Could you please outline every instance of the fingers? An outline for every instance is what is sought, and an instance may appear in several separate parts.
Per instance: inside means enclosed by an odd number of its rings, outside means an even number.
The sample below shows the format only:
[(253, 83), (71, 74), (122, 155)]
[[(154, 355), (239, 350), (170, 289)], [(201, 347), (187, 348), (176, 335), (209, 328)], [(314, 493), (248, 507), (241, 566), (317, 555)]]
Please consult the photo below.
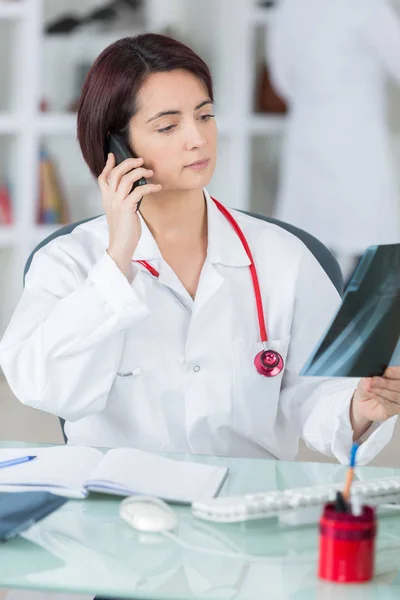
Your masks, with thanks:
[(381, 377), (377, 376), (361, 380), (357, 390), (357, 397), (361, 403), (365, 402), (370, 405), (370, 414), (379, 415), (379, 421), (385, 420), (395, 415), (400, 415), (400, 367), (390, 367), (385, 370), (384, 376)]
[(135, 212), (136, 211), (138, 202), (145, 196), (161, 191), (162, 187), (160, 184), (151, 184), (149, 183), (145, 185), (139, 186), (132, 192), (127, 197), (124, 201), (124, 204), (131, 206)]
[(116, 160), (114, 154), (110, 153), (109, 152), (105, 166), (101, 174), (99, 175), (98, 180), (99, 185), (102, 191), (106, 191), (105, 190), (108, 185), (108, 178), (111, 172), (115, 166)]
[(383, 408), (384, 412), (384, 418), (378, 420), (384, 420), (393, 416), (399, 414), (399, 405), (397, 402), (393, 402), (384, 398), (380, 396), (376, 396), (375, 398), (374, 396), (375, 401)]
[(384, 377), (372, 377), (370, 385), (370, 391), (372, 392), (376, 390), (378, 392), (385, 389), (390, 391), (395, 392), (400, 395), (400, 380), (395, 379), (391, 379)]
[(396, 379), (400, 380), (400, 366), (393, 366), (389, 367), (385, 370), (384, 377), (388, 379), (392, 379), (396, 380)]
[(110, 174), (108, 176), (108, 185), (110, 190), (114, 192), (116, 191), (118, 187), (123, 176), (133, 170), (139, 167), (143, 164), (143, 158), (131, 158), (125, 160), (111, 170)]
[(123, 176), (117, 189), (117, 200), (123, 200), (130, 194), (133, 184), (143, 177), (147, 179), (153, 175), (153, 171), (149, 169), (143, 168), (137, 168)]
[(161, 191), (162, 187), (160, 184), (147, 183), (146, 185), (139, 186), (131, 192), (133, 184), (138, 181), (143, 177), (147, 179), (153, 175), (153, 171), (140, 166), (143, 162), (143, 158), (137, 158), (127, 159), (115, 167), (115, 156), (111, 153), (109, 153), (106, 164), (98, 179), (99, 184), (102, 191), (103, 199), (103, 203), (105, 207), (119, 205), (124, 208), (129, 207), (136, 213), (137, 205), (143, 197)]
[(371, 394), (372, 396), (380, 401), (382, 400), (390, 402), (397, 405), (399, 409), (400, 407), (400, 401), (399, 394), (397, 391), (393, 391), (386, 389), (382, 388), (382, 389), (375, 390), (371, 390)]
[(371, 378), (369, 388), (369, 393), (381, 403), (388, 403), (396, 406), (398, 412), (400, 405), (400, 380), (390, 379), (384, 377), (375, 377)]

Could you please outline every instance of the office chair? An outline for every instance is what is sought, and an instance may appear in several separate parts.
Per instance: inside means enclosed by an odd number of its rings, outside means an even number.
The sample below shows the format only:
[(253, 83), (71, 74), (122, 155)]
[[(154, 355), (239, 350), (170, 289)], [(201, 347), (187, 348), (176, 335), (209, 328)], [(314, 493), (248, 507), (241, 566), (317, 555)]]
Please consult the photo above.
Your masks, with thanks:
[[(245, 211), (239, 211), (250, 216), (279, 226), (288, 231), (300, 239), (308, 248), (320, 264), (341, 296), (343, 293), (343, 278), (339, 264), (331, 252), (315, 237), (301, 229), (273, 218)], [(26, 275), (29, 269), (35, 254), (39, 249), (45, 246), (54, 239), (60, 236), (69, 234), (78, 226), (97, 217), (93, 217), (69, 224), (59, 229), (39, 243), (29, 256), (24, 269), (23, 279), (24, 285)], [(61, 426), (65, 443), (67, 440), (64, 430), (64, 420), (60, 418)]]

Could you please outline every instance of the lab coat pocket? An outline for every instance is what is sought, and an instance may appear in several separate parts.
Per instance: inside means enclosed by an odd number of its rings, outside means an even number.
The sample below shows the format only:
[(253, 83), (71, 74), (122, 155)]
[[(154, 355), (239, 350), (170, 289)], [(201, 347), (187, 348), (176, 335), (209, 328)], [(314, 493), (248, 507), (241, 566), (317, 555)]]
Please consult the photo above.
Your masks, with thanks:
[(129, 365), (120, 365), (116, 374), (113, 391), (119, 401), (125, 403), (129, 400), (129, 407), (139, 397), (144, 397), (144, 386), (142, 370), (141, 368), (136, 368)]
[[(234, 361), (234, 427), (255, 440), (265, 440), (265, 434), (272, 429), (276, 418), (284, 368), (279, 375), (271, 377), (260, 375), (255, 368), (254, 359), (261, 349), (260, 342), (251, 342), (237, 341), (233, 343)], [(279, 340), (272, 340), (268, 342), (268, 348), (280, 353), (285, 364), (290, 340), (290, 336)]]
[(135, 369), (131, 370), (126, 370), (117, 372), (117, 376), (119, 377), (126, 378), (132, 378), (137, 376), (140, 375), (141, 371), (140, 367)]

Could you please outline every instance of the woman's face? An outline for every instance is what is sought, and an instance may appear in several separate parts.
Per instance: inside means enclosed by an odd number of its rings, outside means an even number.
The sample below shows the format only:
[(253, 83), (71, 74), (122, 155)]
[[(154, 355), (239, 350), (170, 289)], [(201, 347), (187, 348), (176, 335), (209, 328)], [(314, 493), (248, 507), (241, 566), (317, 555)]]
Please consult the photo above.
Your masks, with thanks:
[(164, 191), (198, 189), (208, 185), (215, 167), (216, 159), (217, 130), (210, 99), (204, 86), (199, 79), (187, 71), (181, 69), (149, 75), (138, 95), (138, 109), (130, 124), (130, 143), (136, 155), (144, 159), (144, 165), (154, 171), (151, 181), (155, 183), (161, 183)]

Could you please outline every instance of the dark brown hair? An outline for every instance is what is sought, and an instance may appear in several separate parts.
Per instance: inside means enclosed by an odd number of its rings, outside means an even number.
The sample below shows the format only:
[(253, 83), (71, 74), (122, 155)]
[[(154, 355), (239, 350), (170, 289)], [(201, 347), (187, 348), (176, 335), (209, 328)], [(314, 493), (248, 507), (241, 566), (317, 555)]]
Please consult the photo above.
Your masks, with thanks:
[(93, 64), (84, 83), (78, 108), (77, 135), (83, 156), (93, 175), (98, 178), (104, 167), (106, 158), (106, 140), (109, 131), (123, 136), (128, 145), (128, 128), (130, 120), (137, 110), (137, 96), (146, 78), (153, 73), (184, 69), (195, 75), (205, 86), (212, 102), (213, 100), (213, 86), (212, 79), (208, 66), (195, 52), (185, 45), (171, 38), (158, 34), (149, 33), (131, 37), (123, 38), (105, 48)]

